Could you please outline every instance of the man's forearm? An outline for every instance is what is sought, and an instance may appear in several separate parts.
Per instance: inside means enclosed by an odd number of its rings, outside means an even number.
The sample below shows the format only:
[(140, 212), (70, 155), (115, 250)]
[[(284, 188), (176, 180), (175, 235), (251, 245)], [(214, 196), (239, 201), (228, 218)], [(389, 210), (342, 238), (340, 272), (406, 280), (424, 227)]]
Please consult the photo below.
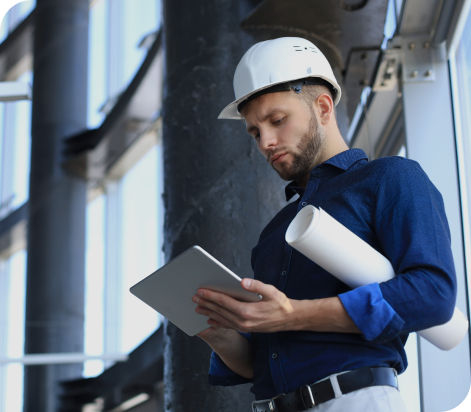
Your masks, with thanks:
[(327, 298), (312, 300), (292, 300), (294, 309), (290, 317), (290, 325), (289, 329), (294, 330), (308, 330), (322, 332), (359, 333), (359, 330), (346, 311), (338, 297)]
[(216, 352), (223, 361), (232, 371), (245, 378), (250, 379), (253, 377), (253, 371), (251, 351), (249, 341), (243, 336), (235, 330), (219, 328), (210, 328), (200, 333), (198, 336), (208, 344), (214, 352)]
[(274, 287), (256, 280), (248, 279), (243, 279), (242, 284), (245, 289), (259, 294), (264, 297), (260, 302), (242, 302), (222, 293), (201, 288), (193, 299), (197, 305), (196, 312), (209, 317), (212, 326), (246, 332), (260, 332), (267, 333), (271, 332), (304, 330), (324, 332), (361, 333), (346, 311), (341, 301), (338, 297), (309, 300), (301, 300), (289, 299), (285, 294)]

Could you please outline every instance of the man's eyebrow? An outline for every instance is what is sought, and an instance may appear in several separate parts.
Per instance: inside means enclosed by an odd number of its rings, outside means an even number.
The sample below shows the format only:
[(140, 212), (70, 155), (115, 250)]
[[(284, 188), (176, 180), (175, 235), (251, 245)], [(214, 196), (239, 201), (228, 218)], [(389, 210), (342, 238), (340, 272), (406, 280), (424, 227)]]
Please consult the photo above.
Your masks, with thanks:
[[(266, 120), (266, 119), (280, 111), (282, 111), (282, 109), (280, 108), (275, 108), (273, 109), (262, 117), (261, 122), (267, 121)], [(256, 126), (253, 125), (247, 128), (247, 132), (250, 134), (258, 129)]]

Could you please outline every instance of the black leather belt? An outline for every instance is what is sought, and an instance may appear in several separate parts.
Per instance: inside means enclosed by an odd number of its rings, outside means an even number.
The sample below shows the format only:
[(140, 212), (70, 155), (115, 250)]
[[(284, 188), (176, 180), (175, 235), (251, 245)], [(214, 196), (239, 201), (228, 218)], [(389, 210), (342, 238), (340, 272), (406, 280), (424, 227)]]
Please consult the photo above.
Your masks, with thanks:
[[(335, 398), (334, 390), (330, 379), (326, 379), (313, 384), (303, 386), (292, 392), (271, 399), (253, 402), (252, 407), (253, 412), (283, 412), (304, 411), (322, 403)], [(356, 390), (372, 386), (380, 386), (385, 385), (397, 388), (397, 376), (396, 372), (393, 368), (383, 367), (375, 368), (362, 368), (337, 375), (337, 380), (342, 394), (346, 394)]]

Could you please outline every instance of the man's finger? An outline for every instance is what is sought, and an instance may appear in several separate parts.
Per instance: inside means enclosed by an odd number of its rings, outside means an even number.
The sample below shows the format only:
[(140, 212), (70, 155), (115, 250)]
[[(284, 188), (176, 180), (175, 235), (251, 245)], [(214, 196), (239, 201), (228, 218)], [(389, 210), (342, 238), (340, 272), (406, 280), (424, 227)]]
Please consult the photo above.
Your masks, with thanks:
[(237, 322), (240, 316), (235, 312), (230, 310), (225, 307), (220, 305), (216, 302), (199, 297), (200, 298), (195, 299), (195, 303), (198, 305), (196, 309), (198, 313), (200, 313), (212, 318), (219, 320), (226, 319), (231, 325), (231, 329)]
[(244, 288), (245, 289), (252, 292), (259, 294), (263, 297), (269, 296), (273, 294), (273, 292), (277, 290), (271, 285), (266, 284), (260, 281), (250, 278), (244, 278), (241, 283)]
[(199, 289), (197, 292), (197, 297), (206, 301), (207, 302), (211, 302), (219, 306), (219, 307), (227, 309), (229, 311), (239, 315), (243, 309), (244, 303), (237, 300), (223, 293), (218, 292), (207, 289)]
[(230, 329), (236, 329), (236, 325), (229, 319), (228, 319), (223, 315), (217, 312), (212, 310), (205, 307), (198, 306), (195, 310), (199, 314), (207, 316), (209, 318), (208, 323), (209, 325), (214, 326), (222, 327)]

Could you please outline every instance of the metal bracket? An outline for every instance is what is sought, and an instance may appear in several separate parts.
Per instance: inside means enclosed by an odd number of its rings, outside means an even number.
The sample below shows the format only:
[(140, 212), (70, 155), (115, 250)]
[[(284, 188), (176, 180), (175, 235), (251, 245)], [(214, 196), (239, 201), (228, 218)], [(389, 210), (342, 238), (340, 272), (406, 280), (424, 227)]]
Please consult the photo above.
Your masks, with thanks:
[(373, 86), (373, 92), (388, 91), (393, 90), (397, 82), (399, 75), (399, 71), (400, 65), (402, 58), (400, 50), (394, 49), (384, 50), (376, 75)]
[(395, 40), (395, 44), (399, 45), (402, 52), (402, 79), (404, 83), (433, 82), (436, 80), (435, 71), (435, 63), (442, 59), (442, 51), (440, 46), (433, 45), (428, 37), (424, 36), (415, 36), (411, 37), (399, 37)]
[(433, 82), (436, 80), (435, 71), (435, 64), (440, 61), (446, 59), (446, 55), (443, 44), (437, 45), (432, 44), (428, 37), (424, 36), (409, 36), (407, 37), (396, 37), (390, 43), (388, 49), (383, 51), (381, 62), (378, 67), (373, 87), (373, 91), (388, 91), (393, 89), (400, 75), (403, 83)]

